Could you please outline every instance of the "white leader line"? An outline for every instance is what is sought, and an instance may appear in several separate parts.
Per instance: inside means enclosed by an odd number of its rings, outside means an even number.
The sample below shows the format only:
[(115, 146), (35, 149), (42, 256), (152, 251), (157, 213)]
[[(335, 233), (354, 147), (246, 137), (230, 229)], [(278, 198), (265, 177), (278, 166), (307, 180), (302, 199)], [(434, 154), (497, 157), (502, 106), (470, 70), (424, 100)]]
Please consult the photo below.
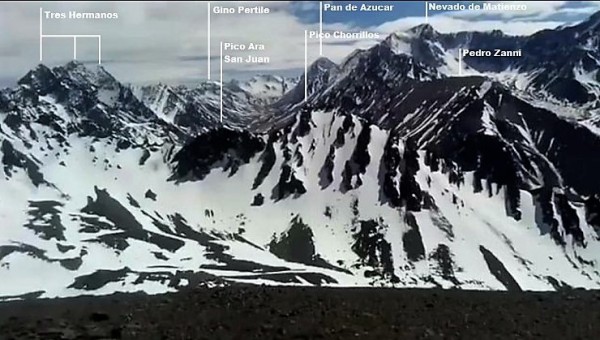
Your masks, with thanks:
[(221, 40), (220, 45), (220, 121), (222, 124), (223, 118), (223, 43)]
[(77, 50), (77, 38), (93, 38), (98, 39), (98, 64), (101, 64), (102, 47), (101, 40), (101, 35), (72, 34), (43, 34), (43, 9), (44, 8), (40, 7), (39, 16), (39, 47), (40, 49), (39, 53), (40, 57), (40, 61), (43, 61), (43, 39), (50, 38), (73, 38), (73, 48), (74, 46), (73, 58), (76, 59), (77, 55), (76, 48)]
[(308, 34), (306, 29), (304, 32), (304, 84), (304, 101), (306, 101), (308, 96), (308, 65), (307, 38)]
[(82, 38), (99, 38), (102, 36), (100, 35), (78, 35), (74, 34), (66, 35), (61, 35), (51, 34), (49, 35), (42, 35), (43, 38), (71, 38), (75, 37)]
[(39, 46), (40, 52), (39, 50), (40, 57), (40, 61), (42, 61), (43, 57), (43, 35), (42, 16), (42, 9), (40, 6), (39, 19)]
[(459, 68), (459, 76), (462, 76), (462, 50), (463, 49), (459, 48), (459, 54), (458, 58)]
[(207, 4), (208, 13), (207, 16), (208, 16), (207, 21), (207, 28), (208, 32), (207, 37), (207, 70), (208, 80), (212, 79), (211, 78), (211, 5), (209, 1)]
[(320, 8), (319, 27), (320, 39), (319, 43), (320, 49), (320, 56), (324, 55), (323, 54), (323, 43), (322, 39), (323, 31), (323, 3), (321, 0), (320, 4)]

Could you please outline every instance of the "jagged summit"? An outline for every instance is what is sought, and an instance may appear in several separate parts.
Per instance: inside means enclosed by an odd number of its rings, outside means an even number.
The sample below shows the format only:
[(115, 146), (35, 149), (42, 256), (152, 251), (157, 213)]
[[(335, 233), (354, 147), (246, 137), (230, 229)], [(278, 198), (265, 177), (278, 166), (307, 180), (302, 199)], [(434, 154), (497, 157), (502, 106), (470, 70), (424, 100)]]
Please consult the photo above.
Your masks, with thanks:
[[(76, 60), (71, 60), (64, 65), (63, 68), (71, 70), (76, 69), (86, 68), (85, 64), (80, 61)], [(99, 64), (98, 66), (100, 66)]]
[[(53, 82), (66, 81), (84, 86), (88, 84), (99, 87), (107, 87), (114, 88), (118, 86), (119, 82), (105, 69), (100, 65), (89, 66), (77, 61), (70, 61), (64, 65), (51, 68), (41, 63), (35, 68), (30, 71), (22, 78), (17, 82), (20, 84), (34, 85), (38, 90), (48, 92), (53, 85), (59, 86)], [(44, 83), (46, 88), (42, 87)]]
[(323, 56), (318, 58), (313, 62), (309, 65), (309, 73), (311, 70), (320, 69), (329, 69), (333, 67), (337, 66), (334, 62), (329, 59), (329, 58)]
[(320, 57), (313, 62), (308, 68), (308, 75), (307, 75), (309, 83), (309, 87), (312, 87), (311, 83), (318, 81), (323, 77), (328, 75), (338, 69), (338, 65), (329, 59), (325, 57)]
[(428, 24), (420, 24), (408, 30), (409, 32), (414, 34), (423, 38), (427, 38), (429, 39), (437, 37), (440, 33), (434, 29), (432, 25)]
[(600, 30), (600, 11), (597, 11), (588, 18), (577, 25), (575, 27), (581, 28), (592, 31), (597, 32)]
[(165, 85), (133, 86), (121, 83), (103, 67), (98, 65), (86, 65), (80, 62), (74, 61), (51, 68), (41, 64), (26, 74), (18, 83), (40, 96), (48, 96), (60, 103), (76, 109), (79, 115), (96, 106), (101, 110), (108, 108), (120, 109), (124, 106), (137, 108), (139, 116), (144, 119), (158, 119), (172, 125), (174, 129), (185, 129), (189, 134), (199, 133), (223, 124), (232, 128), (246, 128), (253, 123), (256, 116), (264, 117), (271, 104), (293, 88), (299, 80), (271, 75), (256, 76), (245, 82), (231, 81), (224, 86), (224, 109), (222, 121), (219, 113), (220, 101), (219, 92), (221, 87), (214, 81), (203, 82), (194, 87)]
[[(589, 104), (584, 94), (593, 93), (597, 50), (593, 34), (575, 36), (568, 31), (553, 30), (526, 37), (471, 32), (443, 35), (424, 26), (354, 53), (338, 66), (326, 59), (317, 59), (297, 85), (270, 105), (258, 97), (280, 91), (285, 79), (261, 76), (223, 88), (224, 111), (220, 122), (220, 89), (209, 82), (193, 88), (165, 86), (128, 87), (101, 70), (70, 64), (53, 68), (41, 66), (28, 73), (16, 88), (0, 91), (0, 215), (5, 218), (0, 240), (0, 297), (28, 294), (45, 297), (136, 291), (159, 293), (197, 285), (222, 285), (231, 282), (310, 285), (416, 287), (506, 290), (552, 290), (600, 287), (600, 180), (600, 134), (594, 127), (598, 119), (576, 120), (562, 117), (569, 104), (545, 101), (548, 93), (566, 96), (578, 93), (577, 83), (589, 86), (579, 99)], [(470, 72), (457, 77), (457, 48), (522, 48), (529, 57), (495, 62), (475, 57), (462, 60)], [(536, 103), (503, 77), (513, 76), (537, 97)], [(310, 87), (304, 98), (304, 78)], [(556, 44), (568, 36), (570, 44)]]
[[(416, 64), (434, 68), (443, 76), (453, 77), (459, 75), (481, 75), (502, 80), (533, 100), (537, 100), (541, 97), (558, 105), (563, 102), (582, 110), (600, 110), (599, 64), (600, 56), (600, 41), (597, 33), (600, 14), (596, 13), (588, 19), (574, 26), (543, 30), (528, 36), (520, 36), (506, 35), (500, 30), (480, 32), (466, 31), (454, 33), (440, 33), (427, 24), (417, 26), (402, 32), (396, 32), (388, 36), (381, 44), (397, 54), (407, 56)], [(462, 66), (458, 61), (458, 51), (461, 49), (492, 51), (501, 50), (509, 53), (520, 52), (521, 56), (491, 57), (468, 56), (462, 59)]]
[(48, 89), (56, 86), (56, 77), (53, 71), (49, 68), (43, 64), (39, 64), (36, 68), (30, 71), (17, 82), (20, 85), (24, 85), (29, 86), (33, 89), (39, 92), (47, 93)]
[(325, 57), (321, 57), (312, 62), (307, 69), (307, 74), (302, 74), (294, 88), (288, 92), (273, 104), (279, 111), (288, 111), (293, 107), (299, 108), (297, 105), (305, 100), (305, 80), (306, 78), (307, 91), (307, 95), (310, 96), (316, 93), (330, 82), (337, 74), (339, 70), (339, 66), (329, 59)]

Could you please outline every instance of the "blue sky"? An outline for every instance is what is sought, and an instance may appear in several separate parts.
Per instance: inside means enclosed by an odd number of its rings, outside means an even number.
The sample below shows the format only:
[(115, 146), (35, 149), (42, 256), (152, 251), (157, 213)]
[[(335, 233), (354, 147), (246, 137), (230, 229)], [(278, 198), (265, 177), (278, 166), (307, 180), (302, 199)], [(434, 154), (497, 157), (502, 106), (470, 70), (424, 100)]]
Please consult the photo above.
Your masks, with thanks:
[[(424, 16), (424, 2), (410, 2), (376, 1), (369, 1), (368, 4), (394, 4), (394, 10), (389, 12), (365, 13), (358, 15), (354, 12), (324, 12), (323, 19), (324, 23), (335, 23), (342, 22), (351, 24), (360, 27), (368, 27), (378, 25), (382, 23), (403, 17), (414, 16)], [(318, 5), (316, 2), (313, 6), (309, 6), (296, 4), (292, 6), (294, 13), (300, 17), (303, 22), (310, 23), (314, 23), (319, 22), (319, 16)], [(349, 1), (328, 1), (331, 3), (344, 6), (350, 3), (359, 4), (363, 2)]]
[[(402, 18), (425, 16), (425, 1), (364, 1), (364, 3), (375, 4), (394, 4), (394, 10), (389, 12), (370, 13), (340, 12), (325, 12), (323, 18), (324, 24), (344, 23), (363, 28), (380, 25), (384, 23)], [(535, 7), (540, 8), (545, 2), (548, 9), (559, 8), (559, 10), (550, 12), (536, 11), (526, 16), (519, 16), (516, 20), (542, 21), (546, 20), (569, 22), (581, 20), (590, 15), (596, 10), (600, 10), (600, 6), (597, 1), (547, 1), (537, 3)], [(318, 2), (297, 1), (291, 4), (291, 10), (303, 23), (315, 23), (319, 22)], [(430, 2), (450, 4), (460, 3), (467, 6), (472, 3), (482, 3), (486, 1), (430, 1)], [(492, 19), (500, 17), (497, 15), (481, 12), (478, 14), (480, 19)], [(345, 6), (350, 3), (359, 4), (363, 1), (323, 1)], [(448, 11), (429, 11), (430, 16), (452, 14)], [(528, 5), (535, 5), (530, 1), (512, 1), (516, 3), (524, 3)], [(495, 1), (499, 2), (510, 3), (511, 1)]]

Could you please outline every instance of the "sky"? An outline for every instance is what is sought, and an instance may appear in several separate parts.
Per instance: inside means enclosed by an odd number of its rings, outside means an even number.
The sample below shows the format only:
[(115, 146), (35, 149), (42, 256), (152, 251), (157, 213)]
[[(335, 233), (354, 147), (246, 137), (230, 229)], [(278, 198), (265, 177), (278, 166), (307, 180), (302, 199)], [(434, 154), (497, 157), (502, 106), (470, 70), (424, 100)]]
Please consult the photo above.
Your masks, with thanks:
[[(102, 66), (123, 82), (137, 84), (167, 83), (192, 85), (208, 78), (208, 3), (204, 1), (186, 2), (102, 2), (0, 2), (0, 87), (11, 86), (28, 71), (40, 63), (50, 66), (61, 65), (73, 59), (73, 40), (69, 38), (45, 38), (43, 42), (43, 62), (39, 56), (39, 11), (68, 12), (105, 12), (118, 13), (118, 19), (108, 20), (85, 19), (81, 20), (42, 19), (43, 34), (64, 35), (102, 35)], [(223, 76), (225, 80), (233, 78), (244, 79), (256, 74), (298, 75), (303, 71), (305, 62), (304, 31), (319, 31), (319, 1), (265, 1), (223, 2), (211, 1), (211, 7), (262, 6), (270, 8), (270, 14), (211, 14), (210, 55), (211, 80), (220, 80), (220, 42), (265, 44), (265, 51), (254, 52), (270, 58), (270, 64), (254, 65), (223, 64)], [(529, 2), (505, 1), (527, 5), (527, 11), (487, 13), (468, 11), (428, 11), (428, 23), (441, 32), (501, 30), (511, 35), (527, 35), (543, 29), (576, 24), (600, 9), (600, 1), (575, 1)], [(367, 1), (363, 3), (395, 5), (391, 12), (323, 12), (323, 31), (366, 32), (379, 33), (381, 39), (323, 39), (322, 55), (338, 63), (357, 48), (368, 48), (394, 31), (402, 31), (425, 22), (425, 2)], [(98, 63), (98, 38), (77, 38), (77, 60), (92, 65)], [(307, 59), (309, 63), (320, 57), (319, 39), (308, 39)], [(224, 53), (236, 56), (246, 56), (248, 51)], [(350, 1), (325, 1), (334, 4), (347, 5)], [(467, 6), (472, 3), (461, 1)], [(451, 5), (458, 2), (444, 2)], [(364, 2), (352, 1), (359, 5)]]

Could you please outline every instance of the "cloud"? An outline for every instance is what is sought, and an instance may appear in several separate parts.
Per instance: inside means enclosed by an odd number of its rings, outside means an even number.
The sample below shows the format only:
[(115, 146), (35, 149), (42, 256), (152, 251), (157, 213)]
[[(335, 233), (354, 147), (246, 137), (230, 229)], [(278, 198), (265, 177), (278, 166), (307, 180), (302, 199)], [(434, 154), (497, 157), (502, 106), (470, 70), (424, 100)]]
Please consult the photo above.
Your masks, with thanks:
[[(504, 4), (524, 4), (527, 9), (523, 11), (500, 11), (490, 12), (467, 10), (461, 11), (437, 12), (429, 11), (429, 23), (437, 30), (444, 33), (463, 31), (489, 31), (498, 29), (509, 35), (528, 35), (544, 29), (550, 29), (567, 24), (572, 24), (585, 19), (596, 11), (600, 10), (600, 1), (499, 1)], [(403, 31), (421, 23), (424, 20), (420, 17), (405, 17), (378, 25), (370, 29), (382, 32)], [(499, 3), (488, 1), (485, 3)]]
[[(479, 20), (474, 21), (443, 15), (429, 16), (429, 22), (438, 32), (446, 33), (464, 31), (490, 31), (496, 29), (500, 29), (505, 33), (511, 35), (528, 35), (543, 29), (554, 28), (563, 24), (563, 21), (516, 21), (495, 19)], [(422, 17), (408, 17), (388, 22), (372, 28), (372, 30), (380, 32), (387, 32), (402, 31), (423, 23)]]
[[(205, 79), (207, 75), (208, 43), (207, 6), (205, 2), (153, 2), (143, 3), (79, 2), (74, 3), (0, 3), (0, 27), (11, 35), (0, 35), (0, 62), (6, 66), (1, 72), (3, 78), (19, 78), (39, 62), (39, 8), (43, 5), (44, 11), (63, 12), (74, 10), (81, 12), (116, 12), (120, 17), (116, 20), (43, 20), (44, 34), (102, 34), (102, 55), (106, 68), (120, 79), (133, 82), (157, 82), (184, 76), (188, 79)], [(266, 44), (266, 51), (255, 54), (270, 56), (271, 63), (267, 65), (248, 65), (226, 64), (223, 69), (226, 76), (244, 72), (293, 69), (304, 69), (304, 30), (318, 30), (317, 24), (305, 24), (293, 11), (293, 6), (299, 6), (304, 10), (309, 10), (310, 6), (286, 1), (274, 2), (253, 2), (212, 2), (213, 6), (235, 7), (240, 6), (267, 6), (272, 11), (267, 15), (221, 14), (211, 13), (211, 73), (213, 80), (219, 73), (219, 53), (221, 42)], [(43, 62), (49, 65), (63, 64), (72, 59), (73, 43), (68, 39), (44, 39)], [(78, 59), (92, 60), (98, 56), (97, 39), (82, 39), (77, 40)], [(332, 49), (328, 51), (333, 59), (340, 59), (353, 49), (356, 43), (345, 43), (346, 49)], [(318, 39), (309, 41), (309, 62), (318, 57)], [(324, 29), (352, 31), (352, 27), (343, 24), (325, 25)], [(249, 52), (225, 51), (225, 55), (244, 56)]]
[[(102, 34), (102, 57), (108, 70), (124, 81), (141, 83), (189, 81), (206, 79), (208, 54), (207, 23), (208, 9), (205, 2), (0, 2), (0, 31), (10, 33), (0, 35), (0, 79), (18, 79), (39, 62), (39, 7), (52, 11), (115, 12), (119, 14), (119, 20), (44, 20), (44, 33), (49, 34)], [(267, 6), (272, 12), (266, 15), (211, 14), (211, 74), (213, 79), (219, 75), (219, 42), (263, 43), (267, 49), (256, 53), (272, 58), (269, 65), (224, 65), (224, 75), (228, 77), (255, 72), (279, 72), (304, 69), (304, 30), (318, 30), (318, 23), (307, 23), (306, 17), (318, 15), (318, 2), (280, 1), (276, 2), (262, 1), (212, 2), (213, 6)], [(527, 15), (516, 14), (509, 17), (505, 14), (475, 18), (472, 13), (451, 12), (443, 13), (430, 13), (430, 23), (440, 32), (501, 29), (510, 34), (529, 34), (541, 29), (550, 28), (583, 18), (591, 13), (591, 8), (600, 9), (600, 2), (581, 2), (577, 4), (563, 2), (528, 3)], [(348, 39), (323, 39), (324, 55), (335, 61), (341, 61), (355, 49), (368, 47), (378, 41), (371, 39), (366, 40)], [(44, 63), (50, 65), (64, 64), (73, 57), (73, 42), (68, 39), (44, 39)], [(423, 23), (424, 17), (406, 17), (370, 27), (366, 30), (380, 33), (382, 39), (393, 31), (404, 30)], [(81, 39), (77, 41), (79, 60), (96, 61), (98, 44), (95, 39)], [(349, 22), (323, 25), (324, 32), (337, 30), (356, 32), (362, 30)], [(319, 39), (309, 39), (308, 62), (319, 58)], [(235, 56), (244, 56), (247, 52), (225, 51)], [(562, 19), (556, 19), (551, 13), (565, 13)]]
[[(292, 1), (291, 4), (292, 9), (300, 11), (307, 11), (318, 10), (319, 8), (319, 3), (315, 1)], [(323, 1), (326, 2), (328, 1)]]
[(514, 20), (520, 20), (523, 18), (527, 18), (528, 20), (537, 19), (542, 19), (556, 13), (557, 10), (563, 7), (567, 4), (567, 1), (488, 1), (479, 3), (483, 7), (484, 3), (492, 4), (521, 5), (525, 5), (526, 10), (507, 10), (490, 12), (465, 10), (465, 11), (448, 12), (444, 15), (457, 18), (473, 18), (493, 16), (498, 18)]

